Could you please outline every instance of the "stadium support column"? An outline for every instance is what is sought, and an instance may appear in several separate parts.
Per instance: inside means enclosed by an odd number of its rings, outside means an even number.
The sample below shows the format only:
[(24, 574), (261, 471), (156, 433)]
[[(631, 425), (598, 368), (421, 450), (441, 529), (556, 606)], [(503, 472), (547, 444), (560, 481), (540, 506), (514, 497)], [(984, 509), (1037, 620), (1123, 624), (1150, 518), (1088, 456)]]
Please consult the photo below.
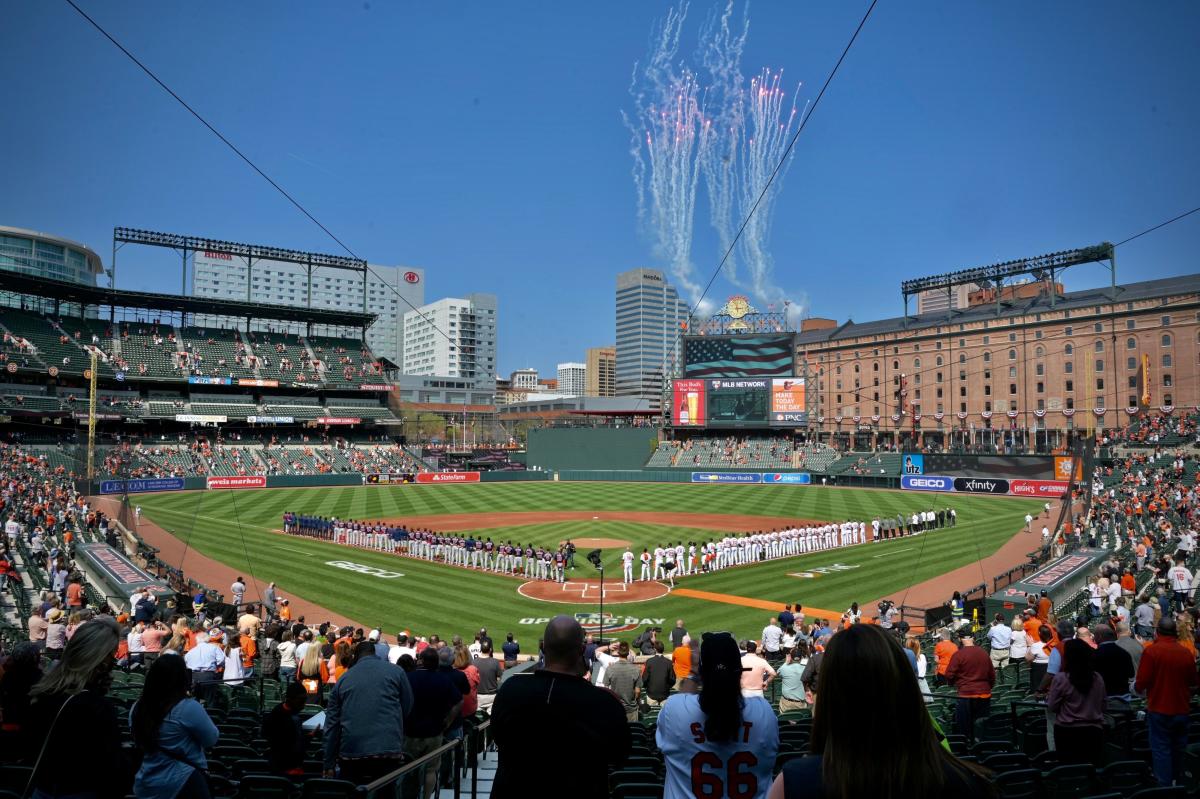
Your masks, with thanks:
[(89, 484), (89, 491), (91, 491), (91, 484), (94, 479), (94, 460), (95, 438), (96, 408), (96, 390), (98, 366), (97, 351), (93, 348), (90, 352), (88, 423), (87, 468), (87, 480)]

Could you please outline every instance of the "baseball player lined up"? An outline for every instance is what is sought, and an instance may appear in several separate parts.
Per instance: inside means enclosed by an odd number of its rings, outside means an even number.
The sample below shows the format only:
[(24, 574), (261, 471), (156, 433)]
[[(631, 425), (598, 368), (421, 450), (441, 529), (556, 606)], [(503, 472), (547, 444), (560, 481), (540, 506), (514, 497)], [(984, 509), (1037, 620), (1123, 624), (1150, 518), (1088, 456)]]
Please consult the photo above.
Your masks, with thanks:
[[(842, 523), (740, 535), (732, 535), (706, 542), (679, 542), (665, 546), (645, 547), (637, 557), (640, 564), (638, 581), (669, 580), (672, 584), (675, 578), (846, 546), (870, 542), (874, 538), (871, 526), (864, 522), (847, 521)], [(621, 556), (624, 583), (634, 583), (633, 570), (634, 552), (628, 548)]]

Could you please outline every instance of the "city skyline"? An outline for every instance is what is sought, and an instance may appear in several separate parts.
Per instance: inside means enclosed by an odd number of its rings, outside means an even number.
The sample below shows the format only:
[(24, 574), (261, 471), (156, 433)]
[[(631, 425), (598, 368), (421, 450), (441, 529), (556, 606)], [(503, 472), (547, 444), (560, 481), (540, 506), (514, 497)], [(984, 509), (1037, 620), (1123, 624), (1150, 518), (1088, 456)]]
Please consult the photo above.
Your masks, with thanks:
[[(665, 269), (637, 229), (626, 127), (630, 67), (645, 55), (648, 32), (670, 3), (618, 5), (616, 13), (552, 6), (517, 14), (480, 3), (453, 17), (436, 9), (371, 6), (285, 13), (275, 6), (200, 8), (87, 4), (83, 7), (366, 260), (424, 269), (426, 299), (490, 292), (502, 302), (497, 373), (532, 364), (544, 374), (616, 335), (606, 289), (615, 274), (635, 268)], [(799, 141), (787, 186), (778, 197), (771, 242), (781, 283), (801, 289), (810, 313), (844, 322), (892, 317), (900, 313), (899, 280), (1128, 237), (1194, 206), (1200, 156), (1189, 140), (1200, 119), (1188, 78), (1200, 61), (1186, 34), (1200, 21), (1200, 7), (1179, 1), (1144, 8), (1106, 2), (1057, 6), (932, 3), (916, 11), (879, 6)], [(113, 226), (127, 225), (341, 254), (337, 244), (300, 215), (66, 6), (18, 4), (0, 34), (0, 66), (11, 76), (10, 106), (37, 123), (6, 128), (10, 189), (0, 200), (0, 223), (78, 240), (108, 260)], [(811, 101), (866, 6), (753, 6), (745, 63), (781, 69), (801, 85), (798, 102)], [(1198, 216), (1121, 247), (1119, 280), (1149, 279), (1197, 272), (1191, 252)], [(121, 252), (118, 287), (178, 292), (178, 273), (164, 252)], [(693, 250), (697, 275), (710, 276), (721, 256), (713, 234), (698, 224)], [(1067, 273), (1067, 291), (1106, 284), (1099, 266)], [(236, 58), (201, 58), (162, 31), (179, 29), (211, 53), (238, 53)], [(314, 64), (296, 56), (297, 48), (329, 45), (337, 56)], [(718, 304), (737, 289), (719, 277), (707, 298)], [(278, 33), (245, 47), (245, 31), (268, 28)], [(1095, 107), (1122, 109), (1097, 125)], [(1098, 41), (1110, 57), (1094, 58)], [(404, 42), (394, 54), (383, 42)]]

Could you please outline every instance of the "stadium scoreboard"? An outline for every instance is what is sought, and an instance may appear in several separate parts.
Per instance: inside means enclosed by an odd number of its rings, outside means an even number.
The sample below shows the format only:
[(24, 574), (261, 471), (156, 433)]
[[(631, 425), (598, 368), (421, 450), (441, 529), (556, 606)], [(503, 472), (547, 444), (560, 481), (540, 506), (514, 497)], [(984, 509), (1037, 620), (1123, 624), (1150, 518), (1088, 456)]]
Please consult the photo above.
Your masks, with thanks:
[(674, 427), (725, 428), (806, 427), (808, 419), (806, 404), (806, 383), (803, 377), (788, 376), (771, 378), (735, 378), (677, 379), (673, 381), (671, 393), (671, 422)]

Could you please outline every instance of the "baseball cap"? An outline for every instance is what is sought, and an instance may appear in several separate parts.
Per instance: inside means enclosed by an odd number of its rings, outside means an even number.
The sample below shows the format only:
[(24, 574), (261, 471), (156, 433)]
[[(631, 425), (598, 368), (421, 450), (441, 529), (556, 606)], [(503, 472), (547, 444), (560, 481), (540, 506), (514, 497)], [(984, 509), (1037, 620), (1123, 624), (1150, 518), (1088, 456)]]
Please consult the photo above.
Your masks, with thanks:
[(728, 670), (739, 674), (744, 671), (741, 660), (741, 653), (737, 643), (733, 636), (727, 633), (718, 633), (703, 635), (700, 651), (700, 669), (702, 674), (711, 674)]
[(380, 636), (380, 631), (377, 629), (372, 629), (368, 635), (368, 640), (373, 641), (378, 641)]

